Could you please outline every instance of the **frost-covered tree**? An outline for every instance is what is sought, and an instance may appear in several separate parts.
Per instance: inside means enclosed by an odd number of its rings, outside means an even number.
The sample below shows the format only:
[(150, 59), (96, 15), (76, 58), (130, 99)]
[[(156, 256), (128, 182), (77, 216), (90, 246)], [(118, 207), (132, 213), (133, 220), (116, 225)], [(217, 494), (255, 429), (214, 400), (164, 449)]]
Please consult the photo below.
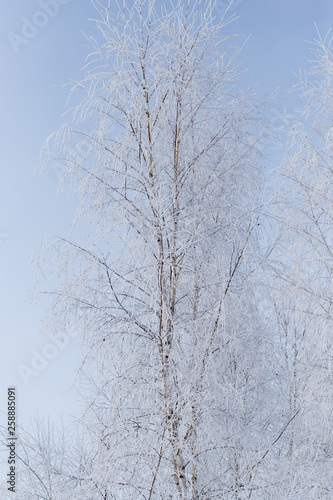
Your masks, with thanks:
[(290, 143), (283, 172), (285, 179), (284, 190), (287, 194), (284, 213), (285, 240), (283, 264), (280, 268), (280, 293), (276, 294), (275, 308), (284, 361), (284, 389), (285, 403), (281, 397), (281, 407), (289, 408), (288, 413), (297, 415), (285, 436), (285, 445), (281, 453), (287, 460), (279, 465), (285, 476), (285, 495), (289, 498), (328, 498), (333, 487), (330, 471), (333, 459), (332, 422), (333, 401), (332, 394), (332, 370), (331, 366), (333, 353), (332, 334), (332, 273), (333, 199), (332, 195), (333, 107), (333, 62), (329, 40), (320, 38), (312, 45), (313, 63), (312, 71), (300, 77), (300, 98), (304, 104), (301, 116), (290, 132)]
[[(238, 48), (232, 49), (232, 37), (222, 34), (230, 19), (215, 20), (210, 2), (181, 2), (159, 11), (153, 0), (134, 0), (133, 4), (121, 4), (114, 17), (110, 8), (97, 2), (99, 38), (90, 40), (95, 49), (82, 81), (72, 86), (72, 94), (82, 96), (74, 112), (75, 126), (66, 125), (45, 144), (45, 167), (60, 159), (68, 165), (63, 182), (70, 181), (75, 188), (78, 209), (75, 221), (80, 235), (69, 240), (59, 238), (50, 245), (52, 264), (57, 257), (57, 289), (51, 293), (52, 302), (46, 326), (61, 334), (72, 324), (81, 329), (84, 360), (81, 368), (85, 408), (81, 422), (90, 456), (78, 482), (67, 482), (71, 497), (110, 499), (187, 499), (238, 498), (265, 498), (265, 480), (258, 472), (264, 463), (276, 428), (265, 424), (270, 417), (270, 405), (265, 382), (270, 368), (264, 356), (267, 351), (258, 304), (260, 293), (255, 275), (262, 262), (258, 239), (262, 203), (261, 182), (261, 157), (256, 148), (261, 108), (241, 88), (237, 63)], [(81, 131), (82, 126), (96, 130), (93, 135)]]
[[(16, 449), (16, 473), (17, 481), (14, 495), (16, 500), (74, 500), (106, 498), (105, 491), (101, 491), (99, 486), (87, 472), (91, 471), (94, 458), (94, 450), (90, 447), (90, 443), (86, 443), (84, 434), (81, 429), (70, 427), (57, 428), (48, 420), (36, 418), (28, 428), (18, 428), (18, 445)], [(1, 498), (5, 500), (13, 499), (13, 492), (8, 491), (8, 485), (5, 480), (0, 486)], [(6, 428), (2, 434), (1, 444), (6, 445)]]

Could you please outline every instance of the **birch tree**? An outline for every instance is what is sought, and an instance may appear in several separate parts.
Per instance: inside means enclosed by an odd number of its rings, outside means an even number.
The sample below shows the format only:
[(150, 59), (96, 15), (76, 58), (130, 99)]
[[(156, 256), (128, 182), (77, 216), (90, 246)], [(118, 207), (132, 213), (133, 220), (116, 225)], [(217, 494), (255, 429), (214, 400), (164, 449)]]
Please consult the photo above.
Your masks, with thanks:
[[(134, 0), (133, 4), (120, 4), (116, 14), (97, 1), (99, 38), (90, 38), (94, 51), (82, 81), (72, 85), (71, 94), (81, 98), (74, 110), (74, 126), (66, 124), (44, 144), (45, 169), (60, 160), (67, 165), (63, 185), (68, 181), (74, 186), (78, 208), (74, 222), (78, 229), (71, 239), (58, 238), (50, 244), (51, 264), (57, 259), (57, 289), (50, 293), (52, 303), (45, 325), (57, 334), (73, 325), (82, 331), (82, 393), (87, 406), (81, 418), (93, 459), (84, 473), (96, 487), (96, 498), (180, 499), (247, 498), (253, 489), (260, 499), (266, 485), (253, 473), (260, 468), (259, 459), (271, 436), (263, 430), (269, 407), (265, 386), (264, 340), (257, 300), (256, 271), (262, 262), (258, 238), (260, 228), (262, 161), (256, 148), (261, 106), (242, 89), (235, 42), (223, 32), (231, 18), (214, 19), (210, 3), (192, 2), (157, 8), (153, 0)], [(97, 131), (93, 136), (80, 131), (83, 126)]]
[(284, 213), (289, 242), (285, 247), (287, 256), (285, 270), (281, 275), (285, 298), (278, 306), (279, 326), (285, 338), (284, 352), (288, 381), (288, 399), (289, 411), (298, 413), (288, 436), (289, 440), (283, 454), (289, 458), (286, 470), (289, 487), (287, 494), (295, 498), (326, 498), (332, 490), (332, 480), (329, 471), (332, 465), (332, 376), (331, 372), (332, 350), (332, 215), (332, 120), (333, 116), (332, 97), (332, 56), (329, 39), (320, 37), (311, 45), (313, 67), (309, 73), (300, 75), (300, 99), (303, 106), (298, 122), (290, 131), (290, 140), (283, 173), (285, 177), (285, 190), (290, 193)]

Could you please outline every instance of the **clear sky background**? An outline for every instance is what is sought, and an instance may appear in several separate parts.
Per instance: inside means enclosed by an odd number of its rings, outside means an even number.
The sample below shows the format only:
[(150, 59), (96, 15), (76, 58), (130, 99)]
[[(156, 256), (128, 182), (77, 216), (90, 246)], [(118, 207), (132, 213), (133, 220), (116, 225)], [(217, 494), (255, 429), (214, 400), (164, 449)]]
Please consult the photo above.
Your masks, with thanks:
[[(63, 418), (66, 422), (77, 409), (76, 394), (68, 391), (73, 381), (73, 372), (78, 363), (77, 338), (73, 338), (68, 345), (45, 364), (37, 363), (36, 353), (42, 354), (50, 340), (37, 337), (45, 307), (43, 303), (35, 305), (25, 301), (33, 287), (33, 275), (30, 263), (34, 247), (47, 237), (68, 235), (72, 213), (70, 196), (56, 197), (59, 172), (51, 171), (49, 175), (33, 175), (39, 161), (40, 150), (47, 136), (58, 129), (65, 119), (60, 116), (65, 110), (67, 90), (53, 85), (66, 83), (71, 79), (80, 79), (83, 62), (90, 49), (82, 33), (94, 34), (95, 27), (87, 20), (96, 14), (89, 0), (53, 0), (58, 8), (52, 14), (41, 14), (44, 0), (1, 0), (0, 11), (0, 253), (0, 424), (5, 424), (8, 386), (17, 386), (18, 396), (19, 421), (26, 424), (37, 412), (42, 416), (50, 415), (57, 421)], [(242, 58), (253, 78), (258, 96), (278, 87), (286, 90), (297, 82), (293, 72), (309, 68), (309, 46), (306, 42), (316, 38), (315, 21), (323, 36), (333, 25), (333, 0), (235, 0), (235, 11), (239, 18), (228, 31), (252, 36), (243, 51)], [(289, 108), (275, 117), (276, 126), (283, 126), (288, 121)], [(17, 369), (21, 366), (35, 370), (35, 374), (26, 377), (25, 384)], [(216, 14), (221, 15), (228, 0), (217, 0)], [(34, 23), (36, 29), (31, 29), (29, 21)], [(28, 34), (30, 38), (18, 38)]]

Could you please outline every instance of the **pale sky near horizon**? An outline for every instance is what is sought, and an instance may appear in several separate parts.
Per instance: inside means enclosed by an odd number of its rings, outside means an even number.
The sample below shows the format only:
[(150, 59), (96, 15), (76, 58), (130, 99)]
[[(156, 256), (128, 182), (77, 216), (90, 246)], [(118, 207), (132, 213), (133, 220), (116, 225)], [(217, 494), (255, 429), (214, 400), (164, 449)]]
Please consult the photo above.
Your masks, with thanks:
[[(0, 135), (1, 139), (0, 158), (1, 179), (0, 186), (0, 257), (0, 424), (4, 426), (7, 402), (6, 391), (8, 386), (17, 386), (19, 419), (22, 424), (38, 412), (41, 416), (49, 414), (58, 422), (62, 416), (67, 422), (71, 413), (76, 411), (75, 394), (66, 392), (73, 380), (73, 372), (78, 362), (76, 337), (43, 367), (39, 366), (37, 374), (29, 376), (26, 385), (18, 371), (19, 365), (34, 369), (32, 363), (36, 362), (36, 353), (41, 354), (49, 340), (37, 338), (45, 305), (24, 302), (33, 286), (33, 276), (30, 263), (34, 247), (47, 237), (68, 235), (72, 213), (70, 198), (56, 197), (58, 178), (55, 171), (43, 176), (33, 175), (38, 165), (40, 150), (47, 136), (58, 129), (65, 119), (60, 116), (65, 110), (67, 90), (54, 85), (78, 79), (82, 76), (80, 69), (89, 50), (82, 32), (93, 35), (95, 27), (86, 19), (94, 17), (95, 12), (89, 0), (51, 0), (59, 7), (47, 15), (42, 7), (48, 0), (2, 0), (0, 7)], [(240, 56), (253, 78), (259, 96), (277, 87), (286, 90), (297, 82), (293, 72), (309, 68), (309, 47), (306, 41), (313, 41), (317, 36), (314, 21), (323, 36), (333, 25), (333, 1), (327, 0), (235, 0), (235, 11), (239, 18), (227, 29), (231, 32), (252, 36)], [(217, 0), (217, 16), (222, 13), (226, 0)], [(282, 124), (287, 120), (282, 116), (276, 118)], [(35, 29), (29, 30), (33, 21)]]

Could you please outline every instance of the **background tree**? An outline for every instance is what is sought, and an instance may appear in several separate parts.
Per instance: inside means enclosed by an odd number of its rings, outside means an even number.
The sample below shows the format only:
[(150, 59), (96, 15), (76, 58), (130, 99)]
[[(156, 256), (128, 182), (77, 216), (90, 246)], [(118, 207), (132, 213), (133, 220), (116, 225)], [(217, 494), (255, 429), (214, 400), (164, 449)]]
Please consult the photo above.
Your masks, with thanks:
[(300, 97), (303, 107), (298, 121), (289, 132), (290, 139), (283, 172), (285, 180), (282, 186), (285, 194), (279, 197), (283, 199), (284, 235), (284, 256), (280, 256), (279, 280), (277, 286), (281, 292), (276, 295), (275, 306), (278, 328), (281, 335), (285, 368), (281, 370), (285, 375), (283, 392), (288, 398), (285, 403), (290, 409), (289, 414), (297, 412), (297, 416), (286, 433), (281, 452), (282, 456), (288, 457), (285, 464), (281, 463), (288, 498), (326, 498), (332, 490), (332, 479), (329, 473), (332, 463), (332, 378), (331, 374), (332, 348), (332, 215), (332, 119), (333, 115), (332, 100), (332, 58), (329, 39), (320, 38), (312, 44), (313, 66), (312, 71), (300, 77)]

